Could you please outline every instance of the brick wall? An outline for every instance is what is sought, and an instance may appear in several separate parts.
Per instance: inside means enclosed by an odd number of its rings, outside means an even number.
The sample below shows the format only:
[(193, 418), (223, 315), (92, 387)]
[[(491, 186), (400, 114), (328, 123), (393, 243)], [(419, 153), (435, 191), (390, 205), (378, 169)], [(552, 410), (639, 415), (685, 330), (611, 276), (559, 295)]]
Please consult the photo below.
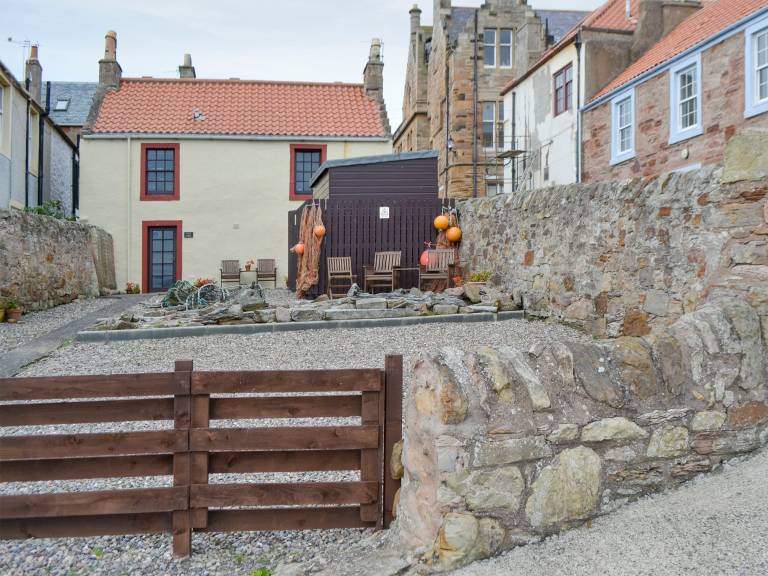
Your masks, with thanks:
[(702, 54), (702, 90), (703, 134), (669, 146), (670, 89), (668, 73), (663, 73), (637, 86), (635, 90), (636, 157), (611, 167), (611, 106), (609, 102), (584, 113), (583, 182), (608, 181), (640, 176), (652, 176), (694, 165), (722, 165), (725, 146), (734, 135), (748, 129), (768, 130), (768, 113), (744, 119), (744, 34), (738, 34), (712, 47)]

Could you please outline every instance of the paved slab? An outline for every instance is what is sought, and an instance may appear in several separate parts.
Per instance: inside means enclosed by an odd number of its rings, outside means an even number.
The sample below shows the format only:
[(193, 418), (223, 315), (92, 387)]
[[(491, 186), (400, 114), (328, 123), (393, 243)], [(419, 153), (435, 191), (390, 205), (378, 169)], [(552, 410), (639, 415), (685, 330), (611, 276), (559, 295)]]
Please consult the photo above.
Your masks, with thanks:
[(118, 315), (148, 297), (144, 295), (121, 295), (115, 297), (114, 304), (104, 307), (60, 327), (29, 342), (7, 352), (0, 357), (0, 377), (11, 377), (19, 373), (23, 367), (44, 357), (60, 347), (66, 341), (74, 339), (77, 333), (92, 325), (100, 318)]

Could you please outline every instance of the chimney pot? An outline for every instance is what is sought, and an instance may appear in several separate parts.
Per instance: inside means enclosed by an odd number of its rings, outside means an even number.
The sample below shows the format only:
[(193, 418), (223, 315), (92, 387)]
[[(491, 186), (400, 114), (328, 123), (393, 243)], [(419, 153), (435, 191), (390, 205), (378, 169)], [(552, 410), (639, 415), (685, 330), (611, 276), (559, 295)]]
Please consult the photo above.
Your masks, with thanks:
[(196, 78), (196, 74), (194, 66), (192, 65), (192, 61), (191, 54), (185, 53), (183, 57), (183, 63), (178, 69), (180, 78)]

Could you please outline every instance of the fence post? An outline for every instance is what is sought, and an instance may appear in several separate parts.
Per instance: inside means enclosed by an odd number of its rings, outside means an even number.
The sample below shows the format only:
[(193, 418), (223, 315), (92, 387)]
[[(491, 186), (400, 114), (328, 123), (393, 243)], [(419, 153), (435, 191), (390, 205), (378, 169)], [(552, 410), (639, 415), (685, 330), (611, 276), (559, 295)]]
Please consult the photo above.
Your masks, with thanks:
[[(173, 466), (174, 486), (184, 486), (189, 492), (190, 478), (189, 432), (191, 417), (191, 374), (194, 363), (190, 360), (180, 360), (175, 362), (174, 379), (183, 387), (185, 393), (174, 395), (174, 426), (175, 430), (186, 434), (187, 444), (185, 451), (174, 453)], [(192, 528), (189, 509), (187, 505), (187, 509), (174, 511), (172, 515), (173, 553), (175, 557), (185, 557), (191, 555), (191, 540)], [(187, 496), (187, 504), (189, 501), (189, 496)]]
[[(196, 394), (194, 383), (191, 388), (192, 393), (191, 402), (191, 429), (208, 429), (210, 420), (210, 394)], [(209, 464), (209, 451), (190, 451), (190, 479), (192, 485), (208, 484)], [(196, 529), (206, 528), (208, 524), (208, 508), (191, 508), (191, 517), (192, 527)]]
[(402, 399), (403, 377), (403, 357), (399, 355), (386, 355), (385, 360), (385, 386), (384, 449), (383, 522), (385, 528), (389, 527), (393, 519), (393, 508), (395, 495), (399, 489), (401, 483), (400, 479), (392, 478), (391, 457), (394, 445), (402, 439)]
[(376, 481), (378, 487), (376, 501), (370, 504), (360, 504), (360, 517), (362, 521), (377, 523), (378, 528), (381, 524), (381, 502), (380, 498), (381, 474), (382, 470), (380, 465), (382, 454), (383, 437), (380, 414), (380, 407), (383, 403), (383, 395), (384, 381), (382, 377), (380, 390), (373, 392), (362, 392), (361, 424), (364, 426), (369, 425), (376, 425), (379, 429), (379, 440), (376, 448), (361, 450), (360, 471), (360, 480), (364, 482)]

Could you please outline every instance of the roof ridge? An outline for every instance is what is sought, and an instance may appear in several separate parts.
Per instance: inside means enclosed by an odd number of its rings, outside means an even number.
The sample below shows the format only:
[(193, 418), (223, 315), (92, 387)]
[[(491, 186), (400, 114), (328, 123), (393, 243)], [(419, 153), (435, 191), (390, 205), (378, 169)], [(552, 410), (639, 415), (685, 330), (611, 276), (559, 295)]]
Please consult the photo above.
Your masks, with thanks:
[(333, 82), (292, 81), (248, 79), (210, 78), (174, 78), (152, 77), (122, 77), (120, 82), (144, 82), (148, 83), (155, 82), (178, 83), (231, 83), (254, 84), (297, 85), (295, 86), (330, 86), (353, 87), (363, 87), (364, 83)]

